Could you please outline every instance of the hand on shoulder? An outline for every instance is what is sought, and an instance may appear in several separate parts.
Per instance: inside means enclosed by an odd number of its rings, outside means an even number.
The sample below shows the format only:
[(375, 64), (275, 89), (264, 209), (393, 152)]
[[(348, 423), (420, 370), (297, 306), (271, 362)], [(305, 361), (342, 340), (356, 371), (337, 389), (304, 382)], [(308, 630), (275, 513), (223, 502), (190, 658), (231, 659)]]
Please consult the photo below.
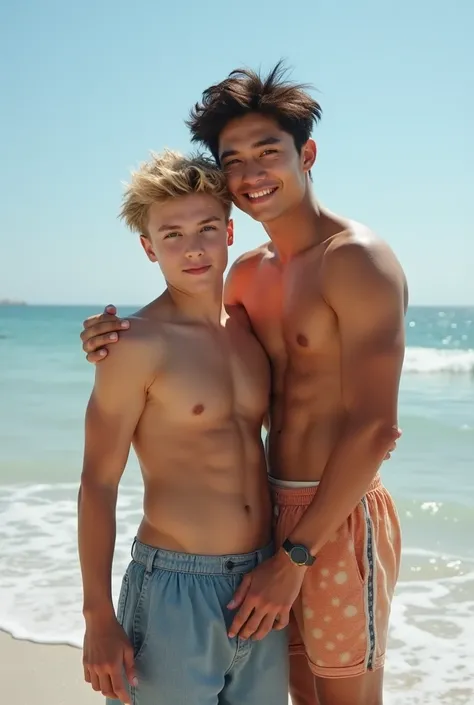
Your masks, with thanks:
[(95, 314), (87, 318), (83, 323), (83, 328), (80, 334), (83, 350), (86, 354), (87, 361), (94, 364), (104, 359), (108, 355), (110, 345), (120, 340), (120, 333), (126, 331), (130, 326), (130, 322), (117, 316), (117, 308), (113, 305), (108, 305), (101, 314)]
[(97, 365), (95, 371), (95, 394), (106, 391), (108, 396), (115, 397), (130, 394), (137, 387), (144, 389), (148, 388), (154, 380), (159, 369), (163, 350), (163, 337), (160, 333), (159, 323), (147, 314), (145, 308), (129, 316), (130, 329), (122, 339), (121, 344), (111, 346), (101, 365)]

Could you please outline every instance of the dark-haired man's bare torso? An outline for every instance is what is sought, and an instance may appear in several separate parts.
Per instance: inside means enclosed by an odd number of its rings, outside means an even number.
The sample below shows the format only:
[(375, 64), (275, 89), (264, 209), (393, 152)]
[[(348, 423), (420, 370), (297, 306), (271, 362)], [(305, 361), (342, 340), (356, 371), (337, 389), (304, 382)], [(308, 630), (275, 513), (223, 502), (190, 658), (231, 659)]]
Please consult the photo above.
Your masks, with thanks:
[[(342, 231), (336, 233), (320, 244), (312, 247), (285, 263), (281, 262), (271, 242), (241, 257), (228, 280), (226, 295), (229, 301), (244, 307), (256, 335), (269, 356), (272, 374), (271, 423), (267, 441), (267, 450), (270, 474), (278, 480), (312, 482), (319, 481), (341, 435), (345, 419), (342, 384), (341, 359), (341, 345), (337, 316), (325, 301), (321, 271), (328, 248), (337, 247), (351, 237), (350, 233)], [(372, 245), (380, 248), (383, 256), (384, 243)]]

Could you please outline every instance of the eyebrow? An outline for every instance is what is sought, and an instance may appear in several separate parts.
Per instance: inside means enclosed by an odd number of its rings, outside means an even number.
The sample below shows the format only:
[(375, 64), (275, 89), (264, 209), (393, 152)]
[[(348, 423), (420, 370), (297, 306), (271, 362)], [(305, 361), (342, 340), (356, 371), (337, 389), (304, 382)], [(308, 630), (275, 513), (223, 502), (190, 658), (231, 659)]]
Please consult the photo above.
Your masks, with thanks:
[[(268, 136), (252, 144), (251, 147), (252, 149), (264, 146), (272, 145), (281, 143), (281, 139), (276, 137)], [(230, 156), (233, 156), (239, 153), (237, 150), (228, 150), (224, 151), (220, 157), (220, 161)]]
[[(174, 225), (163, 224), (158, 230), (158, 232), (162, 232), (174, 230), (178, 230), (183, 226), (178, 224)], [(205, 225), (210, 223), (223, 220), (222, 218), (217, 216), (211, 216), (198, 222), (199, 226)]]

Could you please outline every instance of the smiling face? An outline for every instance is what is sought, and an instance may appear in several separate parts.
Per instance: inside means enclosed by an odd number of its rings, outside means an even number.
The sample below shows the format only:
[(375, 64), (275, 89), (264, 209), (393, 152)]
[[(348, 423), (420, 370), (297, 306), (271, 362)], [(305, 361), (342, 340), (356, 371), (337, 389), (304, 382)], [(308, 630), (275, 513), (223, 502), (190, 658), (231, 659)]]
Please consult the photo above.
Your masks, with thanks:
[(259, 222), (269, 222), (280, 217), (300, 204), (309, 191), (309, 172), (313, 165), (316, 157), (316, 145), (312, 139), (306, 141), (299, 154), (292, 136), (281, 128), (274, 119), (258, 113), (251, 113), (243, 117), (234, 119), (227, 123), (219, 137), (219, 158), (235, 205)]
[(163, 203), (153, 203), (148, 210), (147, 237), (141, 235), (141, 243), (150, 261), (157, 262), (168, 284), (182, 291), (194, 292), (207, 290), (222, 284), (223, 276), (228, 260), (228, 247), (233, 241), (233, 223), (227, 218), (225, 206), (218, 199), (208, 194), (196, 193), (171, 199)]

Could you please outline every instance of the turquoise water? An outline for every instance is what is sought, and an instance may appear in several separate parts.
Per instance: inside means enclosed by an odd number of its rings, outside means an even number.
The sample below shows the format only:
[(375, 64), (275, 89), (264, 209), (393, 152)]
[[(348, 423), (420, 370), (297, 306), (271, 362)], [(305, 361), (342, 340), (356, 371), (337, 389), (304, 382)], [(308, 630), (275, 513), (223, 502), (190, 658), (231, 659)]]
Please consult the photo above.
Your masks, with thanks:
[[(400, 397), (400, 424), (403, 434), (395, 454), (383, 467), (384, 481), (396, 499), (404, 530), (404, 556), (400, 582), (394, 606), (386, 681), (394, 704), (405, 679), (417, 674), (419, 688), (441, 699), (444, 686), (435, 655), (444, 652), (443, 660), (474, 680), (474, 308), (410, 308), (407, 315), (407, 347)], [(83, 416), (95, 369), (85, 362), (79, 339), (82, 320), (100, 307), (27, 307), (0, 307), (0, 626), (21, 637), (80, 644), (82, 637), (80, 578), (77, 568), (75, 502), (82, 457)], [(120, 529), (114, 575), (116, 588), (141, 513), (141, 483), (136, 464), (132, 459), (125, 475), (118, 511)], [(121, 309), (124, 316), (132, 310)]]

